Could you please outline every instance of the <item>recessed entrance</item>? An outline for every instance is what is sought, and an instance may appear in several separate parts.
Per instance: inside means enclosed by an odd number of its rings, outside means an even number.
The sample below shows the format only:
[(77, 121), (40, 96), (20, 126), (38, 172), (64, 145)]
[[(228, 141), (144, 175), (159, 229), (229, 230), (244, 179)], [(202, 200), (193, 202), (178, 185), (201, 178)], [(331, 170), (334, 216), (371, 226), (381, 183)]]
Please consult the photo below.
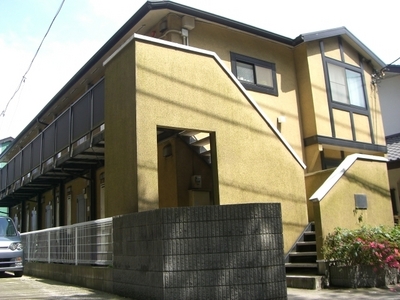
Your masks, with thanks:
[(160, 207), (198, 206), (201, 205), (213, 205), (219, 203), (218, 191), (217, 170), (215, 144), (215, 133), (206, 132), (201, 130), (176, 129), (157, 127), (158, 163), (158, 181), (159, 203)]

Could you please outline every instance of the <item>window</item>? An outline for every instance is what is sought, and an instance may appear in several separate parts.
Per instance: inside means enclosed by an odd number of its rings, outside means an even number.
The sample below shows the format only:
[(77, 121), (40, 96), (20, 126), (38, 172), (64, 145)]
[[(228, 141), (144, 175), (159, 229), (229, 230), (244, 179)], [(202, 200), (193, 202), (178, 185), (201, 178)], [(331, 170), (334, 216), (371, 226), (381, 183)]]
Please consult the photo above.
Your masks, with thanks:
[(328, 70), (329, 80), (331, 92), (331, 97), (332, 101), (356, 106), (364, 108), (366, 107), (362, 76), (360, 72), (334, 64), (328, 62)]
[(245, 56), (234, 53), (231, 53), (231, 57), (232, 71), (234, 75), (238, 78), (246, 89), (270, 94), (278, 96), (276, 76), (275, 64), (268, 62)]

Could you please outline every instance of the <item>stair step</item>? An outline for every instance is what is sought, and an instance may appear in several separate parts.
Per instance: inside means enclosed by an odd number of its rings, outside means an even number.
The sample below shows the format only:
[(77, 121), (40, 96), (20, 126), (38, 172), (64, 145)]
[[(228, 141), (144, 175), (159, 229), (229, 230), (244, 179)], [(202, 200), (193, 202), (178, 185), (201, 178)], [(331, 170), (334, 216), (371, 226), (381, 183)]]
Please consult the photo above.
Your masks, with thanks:
[(287, 287), (304, 289), (319, 290), (325, 287), (325, 280), (324, 276), (318, 276), (296, 275), (287, 275), (286, 277)]
[(193, 136), (197, 134), (201, 133), (201, 131), (193, 130), (185, 130), (179, 133), (179, 134), (183, 136)]
[(210, 137), (208, 136), (204, 138), (196, 141), (192, 143), (191, 144), (191, 145), (196, 146), (204, 146), (210, 144)]
[(298, 244), (296, 245), (300, 246), (311, 245), (316, 245), (316, 241), (300, 241), (296, 243)]
[(285, 263), (285, 267), (288, 268), (318, 268), (318, 264), (316, 263)]
[(203, 156), (211, 156), (211, 151), (210, 150), (206, 150), (208, 151), (201, 152), (199, 153)]
[(290, 251), (289, 256), (317, 256), (317, 252), (315, 251), (306, 251), (304, 252), (291, 252)]
[(316, 240), (316, 236), (314, 231), (306, 231), (308, 232), (304, 232), (303, 237), (303, 241), (314, 241)]

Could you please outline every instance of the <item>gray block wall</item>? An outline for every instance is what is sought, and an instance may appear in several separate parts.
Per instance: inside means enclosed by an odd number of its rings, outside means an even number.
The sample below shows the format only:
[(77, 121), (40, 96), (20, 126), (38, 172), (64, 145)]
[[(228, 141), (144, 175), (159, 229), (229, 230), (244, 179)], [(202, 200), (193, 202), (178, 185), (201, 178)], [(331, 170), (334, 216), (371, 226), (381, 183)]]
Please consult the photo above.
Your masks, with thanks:
[(242, 204), (235, 205), (168, 208), (115, 217), (113, 221), (114, 254), (113, 289), (114, 293), (136, 299), (287, 299), (286, 280), (284, 261), (281, 211), (280, 204)]

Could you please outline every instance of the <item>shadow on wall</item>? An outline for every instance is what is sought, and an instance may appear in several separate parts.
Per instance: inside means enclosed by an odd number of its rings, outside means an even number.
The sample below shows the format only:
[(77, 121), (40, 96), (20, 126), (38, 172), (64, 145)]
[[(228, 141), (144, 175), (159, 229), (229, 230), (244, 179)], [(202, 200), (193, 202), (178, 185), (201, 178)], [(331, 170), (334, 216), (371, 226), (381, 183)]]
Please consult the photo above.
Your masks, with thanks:
[(347, 174), (346, 172), (345, 177), (349, 182), (355, 183), (361, 187), (363, 189), (371, 191), (382, 196), (382, 197), (386, 197), (390, 198), (390, 192), (389, 187), (385, 188), (365, 179), (365, 178), (358, 176), (354, 174)]
[(233, 205), (175, 208), (168, 208), (122, 216), (114, 218), (114, 291), (123, 296), (150, 297), (157, 299), (286, 299), (286, 277), (283, 252), (283, 240), (280, 204), (246, 204), (244, 205)]

